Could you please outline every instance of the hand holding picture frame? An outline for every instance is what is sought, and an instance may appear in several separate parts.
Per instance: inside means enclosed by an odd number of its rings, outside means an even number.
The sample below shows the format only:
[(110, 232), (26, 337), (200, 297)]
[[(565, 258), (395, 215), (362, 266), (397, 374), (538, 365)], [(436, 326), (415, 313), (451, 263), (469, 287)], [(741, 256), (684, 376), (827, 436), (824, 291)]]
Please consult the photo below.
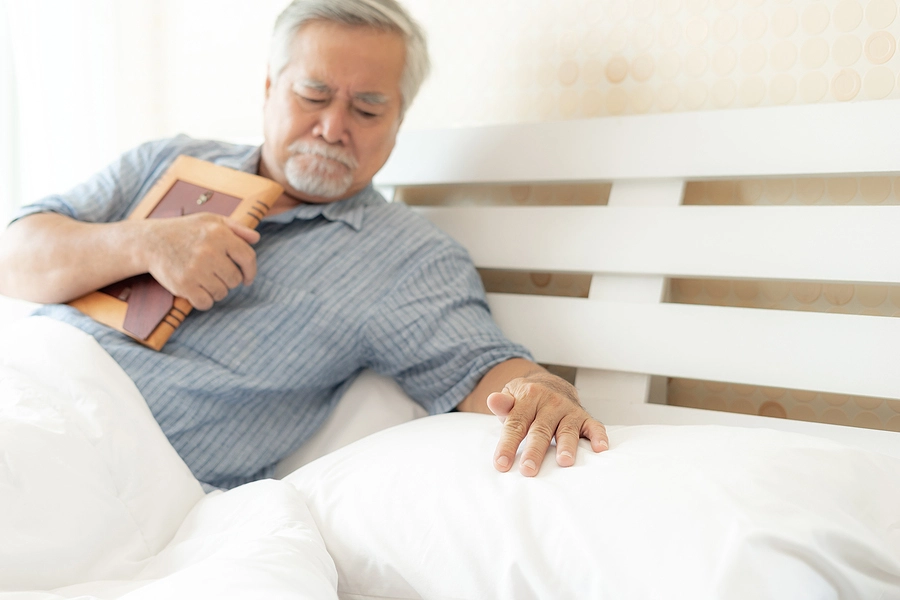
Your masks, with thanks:
[[(228, 168), (188, 156), (182, 155), (177, 158), (130, 214), (128, 219), (169, 218), (204, 212), (220, 214), (250, 228), (256, 228), (283, 191), (282, 187), (273, 181), (260, 176)], [(187, 300), (173, 295), (148, 274), (143, 274), (112, 284), (68, 303), (92, 318), (129, 336), (154, 350), (160, 350), (193, 308)]]

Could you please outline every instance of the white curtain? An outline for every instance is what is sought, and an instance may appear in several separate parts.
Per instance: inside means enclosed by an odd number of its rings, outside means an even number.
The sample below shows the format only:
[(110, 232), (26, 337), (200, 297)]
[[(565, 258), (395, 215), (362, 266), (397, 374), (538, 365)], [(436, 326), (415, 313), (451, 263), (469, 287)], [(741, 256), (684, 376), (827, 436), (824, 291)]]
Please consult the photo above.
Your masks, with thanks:
[(0, 81), (0, 126), (3, 132), (0, 150), (4, 217), (15, 207), (51, 193), (67, 190), (100, 168), (116, 155), (116, 124), (114, 0), (0, 0)]
[(273, 21), (288, 0), (190, 0), (0, 0), (0, 228), (16, 207), (53, 193), (64, 192), (90, 176), (125, 150), (145, 141), (184, 132), (197, 137), (256, 143), (259, 139), (268, 41)]
[(7, 5), (5, 0), (0, 0), (0, 133), (0, 183), (0, 227), (7, 222), (19, 196), (19, 187), (16, 149), (18, 136), (15, 84)]

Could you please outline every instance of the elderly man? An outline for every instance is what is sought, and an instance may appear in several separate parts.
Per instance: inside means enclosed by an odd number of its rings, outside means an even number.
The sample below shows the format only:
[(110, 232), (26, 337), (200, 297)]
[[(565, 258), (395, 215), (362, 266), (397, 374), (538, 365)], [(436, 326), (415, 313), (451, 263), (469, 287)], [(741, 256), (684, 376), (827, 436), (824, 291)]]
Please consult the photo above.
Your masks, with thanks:
[[(579, 437), (589, 438), (594, 452), (608, 448), (605, 428), (579, 405), (575, 388), (531, 362), (528, 351), (504, 338), (489, 316), (480, 281), (463, 248), (401, 205), (386, 202), (370, 184), (389, 156), (404, 114), (429, 68), (422, 30), (394, 0), (296, 0), (279, 16), (274, 30), (264, 105), (264, 144), (259, 148), (179, 137), (138, 146), (75, 190), (25, 207), (0, 240), (0, 293), (48, 304), (38, 311), (88, 331), (133, 379), (169, 439), (200, 481), (226, 488), (271, 475), (276, 462), (298, 447), (315, 431), (359, 372), (367, 367), (392, 377), (432, 414), (452, 410), (493, 412), (506, 423), (493, 459), (497, 470), (510, 471), (520, 442), (526, 440), (519, 468), (526, 477), (535, 475), (555, 435), (557, 463), (572, 465)], [(122, 220), (180, 153), (271, 178), (286, 190), (256, 232), (212, 214), (138, 221)], [(197, 308), (160, 353), (150, 350), (61, 303), (119, 280), (146, 272)]]

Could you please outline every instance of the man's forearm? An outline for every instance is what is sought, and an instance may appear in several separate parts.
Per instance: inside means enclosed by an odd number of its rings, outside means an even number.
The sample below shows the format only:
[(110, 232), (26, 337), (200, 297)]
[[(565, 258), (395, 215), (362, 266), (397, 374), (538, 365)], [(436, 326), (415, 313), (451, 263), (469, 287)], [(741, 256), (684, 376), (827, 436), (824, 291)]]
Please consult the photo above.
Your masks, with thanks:
[(58, 214), (45, 213), (28, 216), (12, 224), (0, 236), (0, 294), (44, 303), (69, 301), (114, 282), (146, 271), (136, 252), (139, 223), (130, 221), (108, 224), (83, 223)]

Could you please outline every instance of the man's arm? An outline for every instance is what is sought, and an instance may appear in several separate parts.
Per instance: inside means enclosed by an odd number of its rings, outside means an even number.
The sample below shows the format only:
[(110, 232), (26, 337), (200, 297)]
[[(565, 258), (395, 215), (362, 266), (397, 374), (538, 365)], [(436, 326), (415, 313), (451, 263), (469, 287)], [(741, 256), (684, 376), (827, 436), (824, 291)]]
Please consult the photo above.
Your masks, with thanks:
[(574, 464), (578, 441), (582, 437), (589, 439), (593, 450), (599, 452), (608, 449), (609, 445), (604, 426), (588, 414), (580, 404), (576, 389), (569, 383), (528, 360), (517, 358), (502, 362), (486, 373), (475, 388), (458, 406), (460, 411), (496, 414), (505, 425), (494, 456), (494, 467), (503, 472), (510, 470), (521, 442), (527, 438), (520, 465), (520, 472), (527, 476), (536, 476), (554, 435), (557, 441), (556, 458), (558, 465), (565, 467)]
[(188, 300), (196, 308), (204, 310), (227, 295), (228, 290), (240, 284), (249, 285), (255, 276), (256, 266), (255, 254), (249, 244), (258, 241), (258, 232), (218, 216), (204, 213), (173, 219), (150, 219), (109, 223), (85, 223), (55, 213), (41, 213), (25, 217), (11, 224), (0, 237), (0, 294), (42, 303), (66, 302), (107, 285), (134, 275), (150, 273), (169, 291)]

